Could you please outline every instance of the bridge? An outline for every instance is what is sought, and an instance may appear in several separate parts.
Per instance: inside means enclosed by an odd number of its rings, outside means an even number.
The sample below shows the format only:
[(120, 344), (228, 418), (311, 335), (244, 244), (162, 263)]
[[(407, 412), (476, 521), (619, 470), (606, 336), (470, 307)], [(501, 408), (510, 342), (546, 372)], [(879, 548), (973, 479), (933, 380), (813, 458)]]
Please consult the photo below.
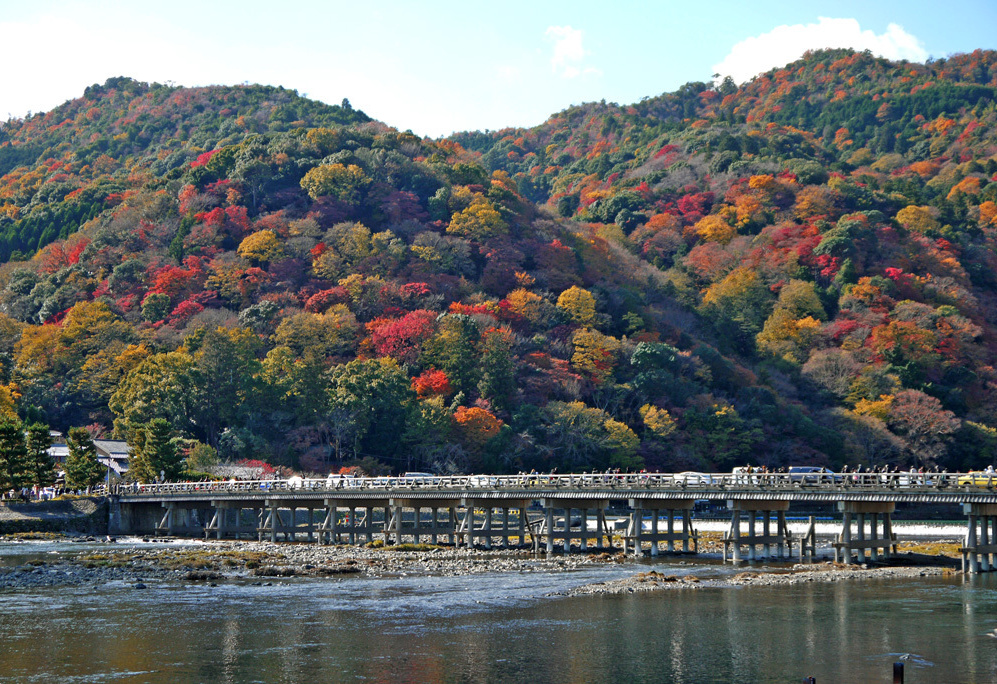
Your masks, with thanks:
[[(696, 552), (698, 538), (691, 515), (697, 501), (725, 502), (732, 521), (723, 538), (724, 559), (736, 562), (766, 558), (790, 558), (796, 542), (800, 557), (815, 555), (816, 540), (812, 519), (808, 533), (794, 540), (787, 526), (786, 513), (793, 502), (834, 503), (842, 515), (842, 527), (833, 544), (836, 561), (864, 562), (894, 555), (898, 546), (891, 519), (897, 503), (959, 504), (967, 518), (967, 531), (962, 551), (964, 571), (972, 573), (997, 569), (997, 476), (984, 473), (900, 473), (849, 473), (619, 474), (609, 473), (387, 477), (332, 476), (328, 478), (117, 485), (111, 488), (111, 531), (115, 534), (187, 535), (296, 541), (301, 538), (320, 543), (403, 543), (405, 539), (490, 548), (530, 545), (537, 549), (570, 551), (575, 540), (581, 550), (608, 548), (620, 537), (624, 553), (659, 555), (663, 543), (667, 551)], [(627, 510), (624, 526), (611, 530), (605, 514), (610, 505)]]

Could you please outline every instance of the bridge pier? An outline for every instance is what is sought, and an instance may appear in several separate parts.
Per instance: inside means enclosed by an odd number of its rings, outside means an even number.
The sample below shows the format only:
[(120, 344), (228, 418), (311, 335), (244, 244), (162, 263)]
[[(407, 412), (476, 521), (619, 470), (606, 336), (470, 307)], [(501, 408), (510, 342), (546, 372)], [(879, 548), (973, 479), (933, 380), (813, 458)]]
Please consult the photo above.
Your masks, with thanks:
[[(777, 558), (781, 559), (790, 557), (791, 540), (788, 530), (785, 513), (789, 507), (789, 500), (728, 500), (727, 504), (732, 513), (731, 526), (723, 541), (723, 559), (725, 563), (730, 549), (732, 562), (738, 563), (743, 561), (741, 546), (748, 546), (748, 560), (754, 561), (760, 558), (772, 558), (772, 546), (775, 546)], [(742, 516), (747, 518), (748, 527), (746, 535), (742, 534)], [(775, 534), (771, 534), (772, 513), (776, 514), (775, 523), (776, 527)], [(757, 534), (757, 522), (761, 521), (761, 534)], [(761, 545), (761, 554), (757, 552)]]
[[(451, 499), (391, 498), (388, 503), (391, 514), (392, 529), (396, 544), (403, 543), (403, 536), (412, 536), (413, 543), (420, 544), (422, 537), (428, 536), (435, 545), (440, 536), (444, 536), (453, 544), (457, 528), (457, 515)], [(413, 521), (410, 528), (404, 524), (404, 509), (411, 509), (413, 513)], [(430, 519), (426, 525), (423, 521), (423, 511), (428, 509)], [(440, 509), (446, 509), (448, 513), (445, 520), (441, 520)]]
[(997, 570), (997, 566), (994, 562), (997, 551), (997, 504), (963, 503), (963, 511), (968, 517), (968, 527), (964, 545), (960, 550), (962, 557), (962, 572), (973, 574)]
[[(838, 540), (833, 543), (835, 562), (850, 563), (854, 562), (879, 561), (881, 550), (884, 556), (889, 557), (896, 553), (897, 543), (896, 536), (893, 532), (891, 515), (895, 510), (895, 502), (843, 501), (838, 503), (838, 508), (843, 514), (843, 528)], [(856, 524), (853, 537), (853, 520)], [(853, 549), (856, 553), (853, 557)]]
[[(474, 546), (475, 540), (482, 541), (486, 549), (491, 549), (495, 538), (499, 538), (502, 549), (511, 547), (510, 539), (517, 538), (517, 545), (526, 545), (526, 530), (527, 526), (526, 511), (530, 503), (528, 499), (504, 499), (498, 500), (475, 497), (461, 499), (461, 506), (465, 508), (465, 513), (461, 523), (459, 536), (463, 536), (469, 549)], [(480, 528), (476, 528), (474, 522), (475, 509), (483, 509), (484, 517)], [(517, 509), (519, 513), (516, 525), (510, 525), (510, 509)], [(497, 520), (495, 510), (501, 510), (501, 517)]]
[[(631, 518), (624, 539), (624, 554), (629, 553), (631, 542), (633, 554), (637, 556), (643, 555), (643, 542), (650, 542), (650, 554), (653, 558), (659, 555), (660, 542), (666, 542), (668, 552), (675, 552), (675, 542), (681, 542), (682, 552), (689, 553), (691, 540), (695, 551), (696, 547), (696, 536), (692, 526), (691, 513), (694, 506), (694, 499), (629, 499), (628, 503), (631, 509)], [(644, 511), (650, 511), (652, 515), (650, 522), (651, 528), (648, 533), (643, 530)], [(659, 532), (659, 528), (662, 512), (666, 512), (666, 532)], [(676, 512), (680, 514), (681, 532), (675, 532)]]
[[(588, 541), (595, 541), (598, 548), (604, 548), (604, 538), (609, 536), (604, 512), (608, 506), (609, 500), (583, 499), (572, 500), (564, 499), (550, 499), (546, 498), (540, 500), (544, 511), (544, 519), (539, 535), (546, 540), (547, 554), (554, 553), (555, 540), (562, 540), (562, 549), (565, 554), (570, 551), (572, 539), (579, 539), (581, 551), (588, 550)], [(572, 510), (579, 510), (581, 519), (579, 529), (576, 533), (572, 527)], [(595, 510), (596, 518), (596, 531), (588, 530), (589, 511)], [(554, 510), (561, 510), (564, 514), (562, 526), (558, 527), (554, 514)]]

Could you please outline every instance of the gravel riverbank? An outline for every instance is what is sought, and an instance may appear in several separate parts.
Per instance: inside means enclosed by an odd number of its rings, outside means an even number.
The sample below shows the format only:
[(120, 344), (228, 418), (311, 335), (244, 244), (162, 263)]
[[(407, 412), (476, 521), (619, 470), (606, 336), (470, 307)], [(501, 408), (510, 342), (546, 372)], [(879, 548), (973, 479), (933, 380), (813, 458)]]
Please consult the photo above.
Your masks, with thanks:
[(932, 566), (912, 567), (866, 567), (827, 563), (812, 564), (798, 564), (787, 570), (761, 571), (746, 571), (730, 577), (703, 579), (693, 576), (680, 576), (665, 574), (657, 571), (641, 572), (624, 579), (593, 583), (562, 592), (555, 595), (572, 596), (599, 594), (627, 594), (670, 590), (789, 585), (877, 579), (894, 579), (957, 574), (953, 568)]
[[(265, 583), (275, 578), (355, 576), (388, 578), (411, 575), (454, 576), (487, 573), (561, 572), (607, 565), (628, 566), (634, 570), (633, 576), (566, 590), (565, 595), (629, 593), (684, 588), (727, 587), (837, 581), (848, 579), (910, 577), (954, 572), (950, 557), (919, 557), (919, 567), (862, 567), (820, 563), (747, 571), (729, 577), (702, 579), (670, 575), (658, 569), (643, 573), (637, 562), (619, 552), (539, 556), (520, 550), (468, 550), (461, 548), (406, 545), (386, 548), (244, 541), (223, 541), (155, 543), (98, 543), (92, 539), (77, 552), (67, 543), (58, 552), (34, 556), (24, 564), (0, 568), (0, 589), (93, 585), (122, 583), (140, 588), (151, 582), (214, 582), (235, 580)], [(31, 542), (24, 541), (24, 555), (31, 557)]]
[[(471, 551), (446, 547), (406, 546), (383, 548), (264, 542), (208, 541), (143, 547), (142, 543), (125, 545), (111, 543), (91, 545), (77, 553), (70, 549), (47, 558), (35, 558), (22, 565), (0, 568), (0, 589), (48, 586), (103, 584), (110, 582), (144, 584), (150, 581), (217, 581), (233, 579), (265, 580), (271, 578), (358, 575), (368, 577), (388, 577), (415, 574), (450, 576), (499, 572), (517, 573), (566, 571), (601, 564), (626, 562), (622, 554), (574, 554), (549, 558), (518, 550)], [(24, 542), (26, 555), (31, 551), (30, 542)]]

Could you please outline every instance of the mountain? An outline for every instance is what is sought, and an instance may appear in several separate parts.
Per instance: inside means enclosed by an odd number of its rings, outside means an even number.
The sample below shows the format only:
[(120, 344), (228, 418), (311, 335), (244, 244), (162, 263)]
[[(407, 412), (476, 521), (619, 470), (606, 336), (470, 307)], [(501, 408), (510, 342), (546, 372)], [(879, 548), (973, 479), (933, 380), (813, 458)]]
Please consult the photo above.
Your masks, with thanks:
[(983, 51), (922, 64), (888, 62), (865, 53), (829, 49), (743, 84), (695, 84), (627, 106), (596, 102), (564, 110), (536, 128), (464, 133), (435, 142), (399, 132), (347, 106), (329, 107), (275, 87), (184, 89), (115, 78), (54, 110), (0, 127), (0, 352), (3, 356), (0, 401), (7, 413), (59, 427), (88, 424), (141, 444), (151, 419), (164, 417), (193, 453), (266, 460), (318, 472), (359, 463), (367, 470), (724, 469), (743, 464), (884, 464), (969, 468), (990, 461), (997, 438), (995, 316), (997, 205), (995, 122), (997, 54)]

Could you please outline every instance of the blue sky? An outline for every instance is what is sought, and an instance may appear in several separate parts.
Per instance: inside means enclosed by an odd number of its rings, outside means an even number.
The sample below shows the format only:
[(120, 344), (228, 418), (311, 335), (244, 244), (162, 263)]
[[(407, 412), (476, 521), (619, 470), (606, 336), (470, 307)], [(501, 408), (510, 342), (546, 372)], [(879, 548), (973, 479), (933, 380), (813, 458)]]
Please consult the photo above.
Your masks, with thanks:
[(997, 47), (997, 3), (986, 0), (963, 0), (956, 10), (943, 10), (938, 2), (909, 1), (769, 2), (702, 1), (698, 2), (466, 2), (292, 2), (153, 0), (130, 2), (0, 0), (0, 119), (46, 110), (81, 94), (86, 86), (118, 75), (184, 85), (259, 83), (282, 85), (331, 104), (348, 98), (354, 106), (393, 126), (436, 138), (460, 130), (536, 125), (569, 105), (595, 100), (629, 103), (673, 89), (688, 81), (708, 80), (717, 69), (740, 80), (792, 60), (806, 48), (847, 46), (914, 61)]

